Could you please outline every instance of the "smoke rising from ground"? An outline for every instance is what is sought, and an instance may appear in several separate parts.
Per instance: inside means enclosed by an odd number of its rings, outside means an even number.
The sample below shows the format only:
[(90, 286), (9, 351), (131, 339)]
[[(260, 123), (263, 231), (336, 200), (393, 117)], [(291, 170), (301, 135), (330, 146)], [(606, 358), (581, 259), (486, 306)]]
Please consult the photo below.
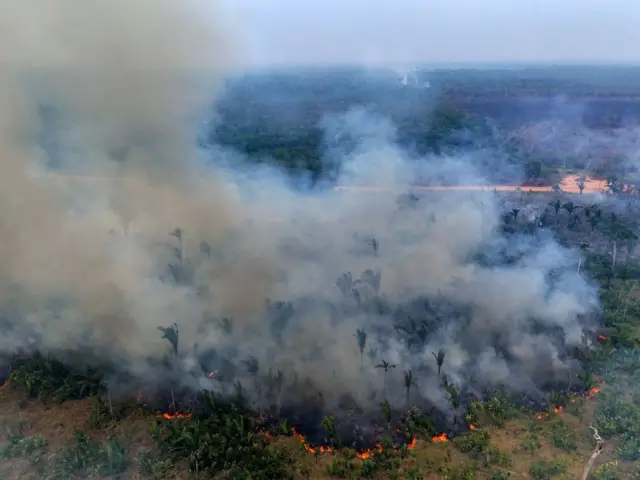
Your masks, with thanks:
[[(491, 194), (434, 193), (410, 207), (390, 193), (292, 192), (278, 172), (239, 161), (240, 168), (204, 168), (196, 144), (201, 120), (221, 75), (233, 64), (235, 44), (201, 2), (136, 1), (55, 2), (25, 0), (0, 18), (0, 63), (0, 168), (0, 299), (6, 332), (0, 341), (3, 353), (36, 347), (46, 352), (82, 351), (141, 378), (150, 376), (151, 360), (168, 354), (169, 346), (156, 328), (178, 322), (180, 335), (177, 360), (184, 385), (220, 390), (224, 383), (205, 375), (207, 368), (258, 393), (258, 382), (241, 362), (253, 355), (262, 374), (280, 369), (286, 377), (282, 396), (295, 396), (299, 384), (322, 393), (331, 406), (348, 392), (360, 407), (370, 405), (375, 394), (401, 386), (402, 370), (413, 370), (419, 395), (443, 404), (432, 352), (445, 349), (443, 373), (460, 387), (479, 390), (503, 384), (527, 393), (566, 379), (570, 368), (569, 347), (581, 345), (583, 323), (596, 305), (594, 291), (574, 272), (578, 256), (545, 237), (504, 237), (499, 232), (501, 208)], [(463, 181), (478, 177), (461, 158), (437, 158), (417, 164), (396, 145), (392, 124), (363, 110), (326, 120), (327, 144), (342, 157), (344, 179), (351, 183), (389, 188), (401, 193), (414, 177), (457, 173)], [(43, 102), (56, 108), (67, 127), (60, 135), (61, 154), (68, 169), (97, 177), (91, 182), (53, 176), (45, 172), (46, 152), (37, 145), (42, 129), (38, 108)], [(387, 377), (373, 366), (384, 360), (398, 366)], [(367, 331), (366, 348), (360, 353), (354, 331)], [(341, 139), (349, 137), (351, 148), (341, 151)], [(156, 370), (149, 381), (164, 377)]]

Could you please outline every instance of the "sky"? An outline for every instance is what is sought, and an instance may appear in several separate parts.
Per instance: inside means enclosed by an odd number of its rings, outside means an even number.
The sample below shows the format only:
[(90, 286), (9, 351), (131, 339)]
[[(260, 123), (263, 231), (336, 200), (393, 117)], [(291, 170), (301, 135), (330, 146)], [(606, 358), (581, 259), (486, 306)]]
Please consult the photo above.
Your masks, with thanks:
[(546, 62), (611, 63), (640, 63), (640, 0), (224, 0), (243, 45), (243, 63), (260, 66), (279, 65), (378, 64), (409, 64), (475, 62)]

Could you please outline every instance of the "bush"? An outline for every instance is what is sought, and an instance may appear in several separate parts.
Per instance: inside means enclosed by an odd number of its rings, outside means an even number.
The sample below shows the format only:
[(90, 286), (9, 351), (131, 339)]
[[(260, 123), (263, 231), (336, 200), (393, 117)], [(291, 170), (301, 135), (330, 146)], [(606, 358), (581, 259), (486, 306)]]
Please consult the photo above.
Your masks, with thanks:
[(555, 446), (566, 451), (572, 451), (576, 449), (577, 445), (577, 437), (575, 432), (571, 431), (566, 423), (560, 419), (551, 424), (552, 441)]
[(531, 477), (535, 480), (551, 480), (554, 476), (566, 472), (566, 466), (561, 463), (557, 461), (550, 462), (544, 461), (540, 461), (533, 464), (530, 468), (530, 473)]
[(265, 437), (258, 432), (255, 421), (231, 408), (214, 408), (209, 416), (194, 420), (174, 420), (167, 422), (154, 422), (152, 426), (152, 436), (157, 441), (162, 453), (174, 461), (186, 461), (190, 471), (202, 473), (227, 472), (231, 478), (246, 478), (249, 474), (253, 480), (282, 479), (293, 479), (292, 462), (283, 450), (271, 447)]
[(110, 477), (116, 479), (120, 478), (129, 464), (129, 460), (122, 442), (116, 438), (111, 438), (103, 445), (90, 441), (83, 432), (76, 432), (76, 442), (64, 450), (55, 463), (52, 473), (45, 478), (49, 480), (67, 480), (76, 476), (82, 475), (86, 477)]
[(617, 461), (611, 461), (603, 464), (594, 469), (590, 474), (589, 478), (592, 480), (617, 480), (624, 477), (620, 469)]
[(19, 457), (24, 457), (28, 458), (35, 463), (39, 461), (47, 446), (47, 441), (39, 435), (31, 437), (27, 437), (17, 434), (9, 434), (5, 442), (0, 449), (0, 457), (7, 459)]
[(80, 372), (72, 369), (55, 359), (37, 354), (31, 357), (15, 359), (12, 365), (12, 371), (9, 378), (9, 382), (13, 387), (24, 388), (30, 397), (36, 397), (44, 401), (51, 399), (60, 403), (66, 400), (86, 398), (97, 394), (101, 389), (101, 375), (94, 371), (90, 370)]

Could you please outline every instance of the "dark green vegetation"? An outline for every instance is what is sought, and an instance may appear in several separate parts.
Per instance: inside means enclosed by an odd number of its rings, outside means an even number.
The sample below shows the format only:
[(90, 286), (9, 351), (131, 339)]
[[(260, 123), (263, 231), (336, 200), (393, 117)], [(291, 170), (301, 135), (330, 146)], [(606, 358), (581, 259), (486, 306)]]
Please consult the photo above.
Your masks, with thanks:
[[(612, 141), (604, 139), (611, 130), (637, 124), (640, 110), (640, 67), (522, 67), (491, 70), (420, 70), (416, 72), (418, 86), (401, 84), (399, 74), (387, 71), (334, 70), (309, 72), (277, 72), (271, 75), (251, 75), (231, 81), (218, 105), (219, 121), (208, 139), (234, 148), (259, 162), (272, 162), (290, 173), (309, 175), (313, 181), (335, 179), (342, 163), (332, 156), (335, 141), (326, 130), (327, 120), (355, 108), (388, 117), (397, 129), (397, 141), (413, 157), (459, 153), (471, 150), (490, 150), (490, 155), (474, 155), (471, 161), (491, 183), (556, 184), (558, 168), (583, 169), (588, 165), (603, 177), (624, 168), (621, 159), (634, 148), (629, 144), (620, 151), (610, 148)], [(551, 120), (569, 128), (560, 134), (555, 127), (544, 128), (533, 140), (528, 137), (528, 128)], [(550, 141), (556, 145), (551, 151), (538, 145)], [(582, 131), (582, 127), (596, 129), (592, 132)], [(575, 144), (565, 142), (574, 138)], [(349, 146), (336, 145), (343, 150)]]

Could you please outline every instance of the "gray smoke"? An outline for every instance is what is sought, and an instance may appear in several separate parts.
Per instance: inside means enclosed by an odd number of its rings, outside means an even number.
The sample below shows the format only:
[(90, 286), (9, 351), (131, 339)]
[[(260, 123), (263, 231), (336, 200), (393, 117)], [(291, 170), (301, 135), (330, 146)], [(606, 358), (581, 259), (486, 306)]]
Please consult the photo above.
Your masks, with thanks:
[[(178, 323), (180, 361), (191, 368), (208, 355), (213, 368), (225, 359), (238, 367), (234, 377), (251, 389), (252, 382), (241, 361), (253, 355), (263, 372), (283, 370), (286, 384), (308, 381), (331, 402), (348, 392), (362, 407), (384, 387), (384, 375), (373, 367), (383, 359), (397, 365), (388, 380), (390, 391), (401, 385), (402, 370), (413, 369), (421, 395), (439, 403), (441, 398), (432, 351), (446, 350), (443, 372), (456, 384), (479, 389), (505, 384), (519, 391), (536, 391), (543, 383), (565, 378), (572, 365), (567, 350), (581, 344), (584, 319), (597, 306), (593, 289), (574, 272), (578, 254), (561, 247), (549, 237), (503, 237), (499, 229), (501, 210), (490, 193), (431, 192), (415, 207), (402, 206), (397, 197), (416, 176), (482, 181), (462, 157), (412, 160), (396, 145), (392, 123), (361, 110), (326, 119), (327, 144), (342, 157), (344, 183), (387, 189), (359, 194), (341, 191), (300, 193), (291, 190), (277, 170), (253, 167), (231, 152), (217, 151), (220, 167), (204, 167), (195, 141), (218, 84), (237, 57), (235, 35), (221, 28), (215, 10), (199, 1), (67, 1), (25, 0), (4, 8), (0, 21), (0, 300), (6, 333), (0, 339), (1, 352), (37, 348), (46, 352), (85, 351), (141, 378), (149, 378), (150, 361), (168, 354), (170, 346), (156, 328)], [(55, 107), (63, 126), (58, 143), (68, 172), (60, 176), (46, 172), (46, 153), (37, 142), (43, 133), (39, 105)], [(220, 390), (223, 386), (200, 372), (181, 376), (186, 385)], [(363, 363), (354, 333), (361, 328), (369, 333)], [(336, 285), (337, 277), (351, 271), (344, 293)], [(347, 136), (354, 147), (342, 152), (335, 141)]]

